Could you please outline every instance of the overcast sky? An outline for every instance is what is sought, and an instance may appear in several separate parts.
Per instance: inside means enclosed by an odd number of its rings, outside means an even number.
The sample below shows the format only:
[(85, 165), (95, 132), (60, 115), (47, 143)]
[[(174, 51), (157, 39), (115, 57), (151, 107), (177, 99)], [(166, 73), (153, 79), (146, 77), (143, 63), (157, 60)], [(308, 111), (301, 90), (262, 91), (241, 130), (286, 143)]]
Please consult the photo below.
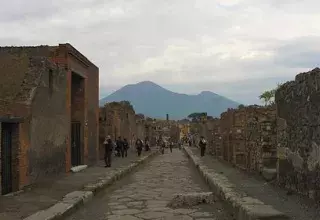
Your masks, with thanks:
[(52, 1), (38, 0), (2, 0), (0, 8), (0, 45), (32, 45), (45, 44), (52, 45), (69, 42), (100, 68), (100, 98), (126, 84), (149, 80), (173, 91), (191, 94), (198, 93), (203, 90), (209, 90), (247, 104), (258, 102), (257, 97), (263, 90), (275, 87), (277, 83), (292, 79), (297, 73), (315, 68), (320, 63), (320, 0), (314, 0), (56, 0)]

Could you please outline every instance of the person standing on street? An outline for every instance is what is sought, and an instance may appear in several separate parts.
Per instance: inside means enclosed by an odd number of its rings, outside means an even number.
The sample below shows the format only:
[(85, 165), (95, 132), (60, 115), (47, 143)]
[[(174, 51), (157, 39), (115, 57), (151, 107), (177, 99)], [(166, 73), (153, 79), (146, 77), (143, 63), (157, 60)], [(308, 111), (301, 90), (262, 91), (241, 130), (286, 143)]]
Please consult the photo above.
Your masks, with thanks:
[(189, 139), (188, 142), (189, 143), (189, 147), (193, 146), (192, 145), (192, 142), (190, 137)]
[(205, 154), (206, 147), (207, 143), (204, 137), (202, 135), (200, 138), (199, 145), (201, 152), (201, 156), (202, 158)]
[(139, 156), (140, 156), (143, 148), (143, 144), (140, 138), (138, 138), (136, 142), (136, 147), (138, 155)]
[(105, 167), (111, 167), (111, 161), (112, 155), (113, 145), (112, 141), (110, 137), (110, 135), (108, 135), (105, 139), (104, 144), (103, 142), (105, 149), (105, 157), (104, 155), (105, 163)]
[(119, 136), (116, 142), (117, 148), (119, 149), (119, 153), (120, 153), (122, 158), (124, 158), (124, 143), (121, 138), (121, 136)]
[(165, 141), (162, 141), (161, 146), (161, 153), (164, 154), (165, 147), (166, 145)]
[(124, 156), (127, 157), (128, 150), (129, 148), (129, 144), (126, 138), (125, 137), (123, 142), (124, 152)]
[(178, 142), (179, 150), (181, 150), (182, 146), (182, 140), (179, 140)]
[(169, 144), (170, 152), (172, 153), (173, 146), (173, 142), (171, 140)]
[(149, 139), (147, 136), (145, 139), (145, 151), (149, 151), (150, 150), (150, 146)]

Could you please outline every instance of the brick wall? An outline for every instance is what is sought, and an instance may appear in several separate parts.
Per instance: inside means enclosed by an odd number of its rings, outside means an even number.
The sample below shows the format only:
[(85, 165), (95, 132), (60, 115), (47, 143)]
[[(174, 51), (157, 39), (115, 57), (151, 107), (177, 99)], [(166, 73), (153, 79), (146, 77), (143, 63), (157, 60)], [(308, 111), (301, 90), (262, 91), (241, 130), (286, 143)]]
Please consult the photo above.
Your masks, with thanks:
[[(57, 46), (17, 47), (0, 47), (0, 69), (2, 73), (2, 79), (0, 83), (0, 116), (8, 116), (13, 117), (18, 116), (25, 119), (19, 126), (19, 138), (20, 142), (19, 163), (20, 168), (19, 177), (20, 186), (26, 185), (34, 181), (39, 177), (55, 173), (59, 173), (61, 170), (59, 165), (65, 165), (64, 171), (69, 172), (71, 165), (70, 125), (71, 119), (71, 79), (72, 71), (79, 71), (86, 80), (84, 80), (84, 113), (83, 120), (87, 125), (84, 130), (83, 134), (84, 138), (84, 157), (88, 161), (89, 165), (94, 163), (98, 157), (98, 126), (99, 112), (98, 101), (99, 69), (69, 44), (65, 44)], [(47, 82), (43, 73), (48, 71), (43, 69), (50, 65), (45, 58), (49, 58), (60, 66), (62, 70), (66, 70), (64, 78), (60, 76), (54, 87), (54, 91), (60, 91), (59, 86), (65, 83), (64, 91), (59, 95), (55, 92), (50, 99), (46, 90)], [(62, 151), (64, 155), (64, 161), (59, 161), (57, 166), (53, 166), (60, 158)], [(39, 130), (39, 135), (34, 135), (33, 129)], [(52, 112), (65, 110), (61, 113), (54, 113)], [(65, 97), (56, 97), (63, 93)], [(47, 147), (40, 149), (40, 144)], [(62, 106), (65, 109), (61, 109), (58, 105)], [(65, 129), (68, 133), (64, 136)], [(48, 139), (43, 138), (46, 134)], [(55, 103), (50, 105), (49, 101)], [(47, 161), (43, 158), (49, 157)], [(35, 60), (30, 62), (30, 58)], [(51, 128), (51, 132), (47, 131)], [(63, 72), (61, 71), (56, 76)], [(30, 117), (32, 111), (32, 117)]]
[[(32, 116), (30, 119), (30, 146), (28, 150), (29, 168), (28, 166), (29, 182), (30, 183), (36, 182), (39, 178), (43, 178), (49, 175), (55, 175), (64, 172), (66, 167), (65, 154), (67, 147), (67, 142), (70, 130), (69, 118), (66, 109), (66, 103), (67, 74), (65, 70), (56, 68), (55, 65), (47, 63), (45, 66), (41, 61), (35, 61), (31, 71), (36, 72), (42, 76), (40, 83), (35, 93), (32, 104)], [(49, 70), (52, 69), (52, 85), (49, 84)]]
[[(54, 46), (49, 48), (51, 53), (50, 54), (51, 59), (62, 67), (67, 69), (68, 73), (67, 77), (68, 81), (67, 86), (67, 111), (71, 116), (71, 96), (72, 72), (75, 72), (85, 78), (84, 83), (84, 105), (83, 110), (84, 116), (83, 125), (83, 149), (84, 163), (90, 165), (94, 164), (99, 157), (99, 103), (99, 69), (83, 55), (69, 44), (59, 44), (59, 46)], [(70, 137), (68, 137), (67, 145), (68, 145), (66, 153), (66, 170), (69, 171), (71, 166)]]

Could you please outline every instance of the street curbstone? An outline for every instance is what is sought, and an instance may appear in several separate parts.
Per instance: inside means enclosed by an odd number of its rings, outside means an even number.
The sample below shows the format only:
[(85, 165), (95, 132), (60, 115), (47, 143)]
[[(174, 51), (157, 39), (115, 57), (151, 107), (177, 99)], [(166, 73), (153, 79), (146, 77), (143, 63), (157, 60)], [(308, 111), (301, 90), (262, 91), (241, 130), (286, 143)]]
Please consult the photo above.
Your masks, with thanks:
[(285, 214), (275, 209), (273, 206), (264, 204), (263, 202), (258, 199), (247, 196), (244, 192), (237, 190), (237, 186), (233, 184), (222, 174), (220, 174), (209, 168), (202, 162), (200, 158), (193, 153), (188, 147), (183, 147), (184, 151), (187, 156), (191, 161), (212, 190), (214, 194), (218, 196), (232, 211), (237, 220), (290, 220), (291, 218)]
[(69, 215), (77, 209), (82, 206), (86, 203), (93, 199), (93, 197), (101, 191), (131, 172), (140, 165), (144, 164), (150, 159), (157, 155), (159, 152), (155, 151), (150, 154), (132, 162), (131, 164), (126, 167), (117, 169), (114, 171), (107, 171), (109, 173), (103, 177), (99, 177), (95, 182), (85, 185), (81, 190), (71, 192), (65, 195), (59, 202), (44, 210), (39, 211), (23, 219), (26, 220), (59, 220)]

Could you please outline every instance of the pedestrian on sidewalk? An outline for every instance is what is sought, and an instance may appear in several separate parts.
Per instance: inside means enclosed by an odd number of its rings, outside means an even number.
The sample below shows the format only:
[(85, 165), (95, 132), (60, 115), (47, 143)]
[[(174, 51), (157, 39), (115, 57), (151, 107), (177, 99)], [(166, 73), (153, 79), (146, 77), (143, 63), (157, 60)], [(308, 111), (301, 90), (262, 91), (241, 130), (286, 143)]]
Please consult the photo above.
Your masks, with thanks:
[(149, 151), (150, 149), (150, 144), (149, 139), (147, 136), (145, 139), (145, 151)]
[(169, 144), (170, 151), (172, 154), (173, 146), (173, 142), (171, 140)]
[(119, 155), (120, 153), (119, 157), (121, 155), (122, 158), (124, 158), (124, 143), (121, 138), (121, 136), (119, 136), (116, 142), (117, 147), (119, 151)]
[(164, 152), (166, 145), (165, 141), (162, 141), (161, 146), (161, 153), (164, 154)]
[(129, 144), (126, 138), (125, 137), (123, 142), (124, 152), (124, 156), (127, 157), (128, 150), (129, 148)]
[(136, 147), (138, 155), (139, 156), (140, 156), (143, 148), (143, 144), (140, 138), (138, 138), (136, 142)]
[(104, 155), (105, 163), (105, 167), (111, 167), (111, 159), (112, 155), (113, 145), (110, 135), (108, 135), (105, 139), (104, 144), (103, 142), (105, 149), (105, 157)]
[(180, 140), (179, 139), (178, 144), (179, 150), (181, 150), (182, 146), (182, 141)]
[(201, 153), (201, 157), (203, 157), (205, 154), (206, 147), (207, 143), (204, 137), (202, 135), (200, 138), (199, 145)]

